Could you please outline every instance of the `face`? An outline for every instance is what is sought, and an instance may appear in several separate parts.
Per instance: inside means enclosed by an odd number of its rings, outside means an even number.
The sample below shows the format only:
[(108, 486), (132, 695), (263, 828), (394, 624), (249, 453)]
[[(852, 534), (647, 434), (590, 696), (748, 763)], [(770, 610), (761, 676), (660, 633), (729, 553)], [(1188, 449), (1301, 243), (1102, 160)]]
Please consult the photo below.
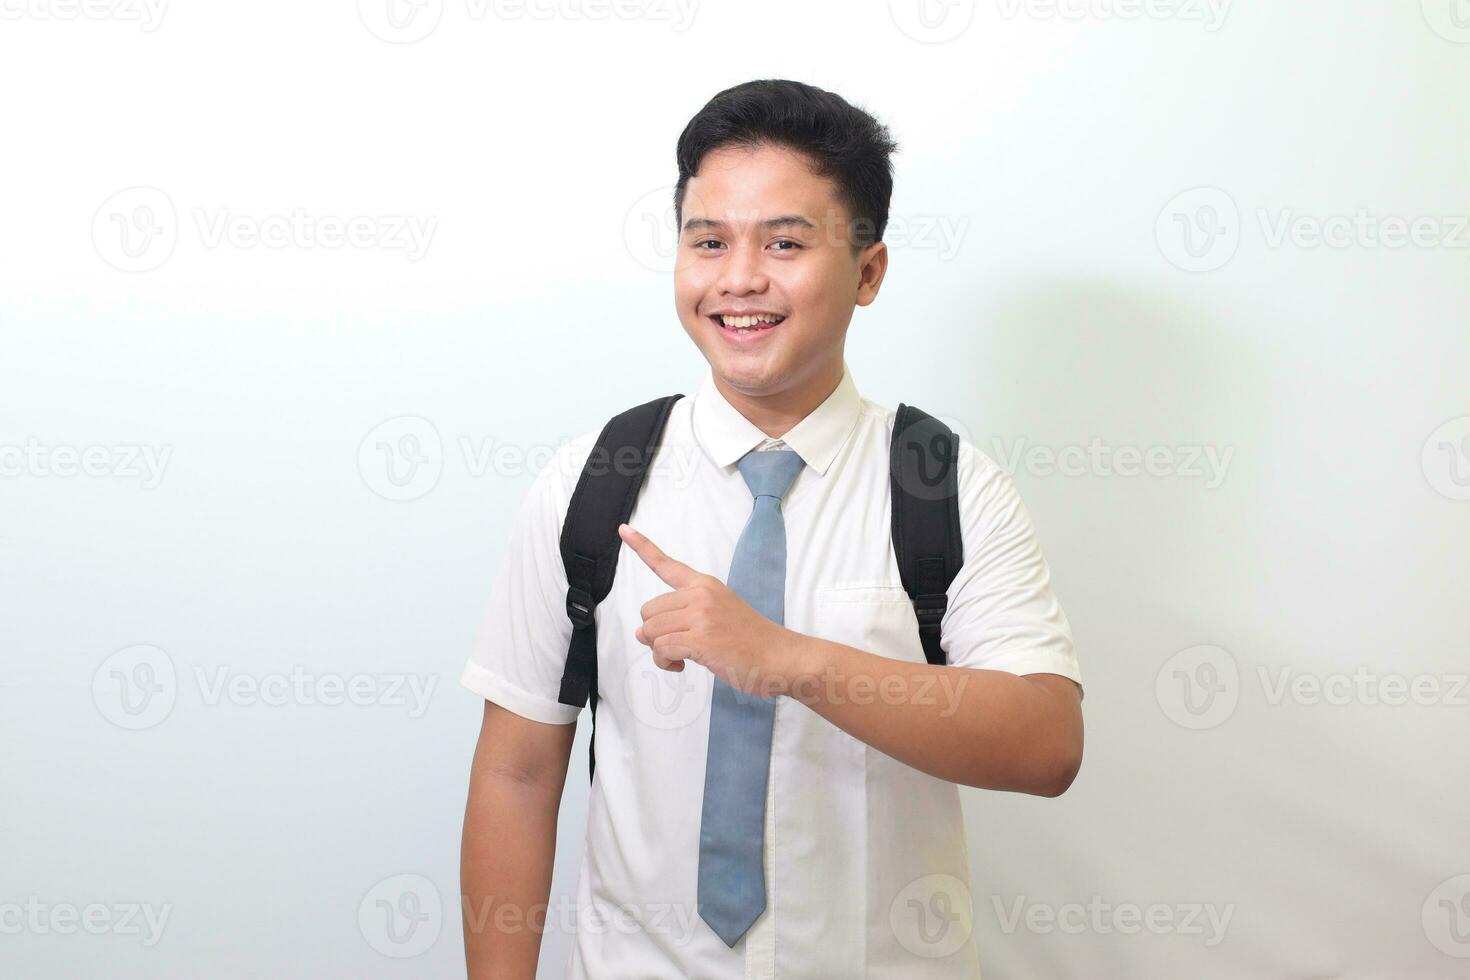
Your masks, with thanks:
[[(881, 241), (855, 251), (850, 243), (850, 213), (837, 199), (835, 181), (813, 174), (804, 157), (784, 148), (766, 146), (757, 148), (723, 148), (709, 153), (686, 185), (675, 275), (675, 300), (681, 324), (710, 364), (716, 381), (727, 396), (742, 400), (769, 398), (809, 410), (807, 394), (827, 395), (841, 378), (845, 336), (855, 305), (867, 305), (875, 298), (886, 267), (886, 248)], [(727, 325), (736, 316), (765, 314), (779, 322), (760, 323), (743, 333)]]

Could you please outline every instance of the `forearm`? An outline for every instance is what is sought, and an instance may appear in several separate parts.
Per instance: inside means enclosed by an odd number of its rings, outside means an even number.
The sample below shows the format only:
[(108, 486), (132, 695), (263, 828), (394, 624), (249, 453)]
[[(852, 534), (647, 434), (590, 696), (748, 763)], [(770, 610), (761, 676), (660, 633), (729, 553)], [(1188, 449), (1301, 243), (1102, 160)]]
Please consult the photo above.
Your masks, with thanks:
[(1004, 671), (933, 665), (885, 658), (838, 642), (792, 632), (790, 655), (782, 659), (792, 665), (788, 693), (844, 731), (901, 762), (942, 779), (970, 786), (1048, 796), (1060, 795), (1070, 783), (1080, 761), (1081, 732), (1075, 715), (1050, 691), (1025, 677)]
[(463, 830), (461, 858), (461, 892), (465, 949), (469, 979), (531, 980), (535, 978), (553, 868), (560, 790), (506, 776), (476, 774), (472, 779)]

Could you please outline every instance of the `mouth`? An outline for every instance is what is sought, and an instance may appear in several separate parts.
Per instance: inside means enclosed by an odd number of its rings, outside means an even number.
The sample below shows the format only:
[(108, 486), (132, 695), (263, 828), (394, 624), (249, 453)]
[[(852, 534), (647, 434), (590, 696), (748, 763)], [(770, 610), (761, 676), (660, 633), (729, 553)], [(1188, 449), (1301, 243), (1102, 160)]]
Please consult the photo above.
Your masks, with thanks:
[(783, 323), (787, 317), (782, 315), (769, 313), (760, 313), (742, 316), (715, 314), (707, 317), (725, 338), (738, 345), (745, 345), (758, 342), (769, 337), (776, 327)]

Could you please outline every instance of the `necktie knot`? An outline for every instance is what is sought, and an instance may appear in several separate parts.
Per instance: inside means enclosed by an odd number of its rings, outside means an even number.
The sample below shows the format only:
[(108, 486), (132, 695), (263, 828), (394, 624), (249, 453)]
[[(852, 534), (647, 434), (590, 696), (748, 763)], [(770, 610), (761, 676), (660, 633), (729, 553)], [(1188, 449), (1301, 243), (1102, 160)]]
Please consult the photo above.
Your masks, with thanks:
[(737, 465), (753, 497), (770, 496), (780, 499), (784, 497), (804, 463), (799, 454), (791, 449), (760, 451), (752, 450), (738, 460)]

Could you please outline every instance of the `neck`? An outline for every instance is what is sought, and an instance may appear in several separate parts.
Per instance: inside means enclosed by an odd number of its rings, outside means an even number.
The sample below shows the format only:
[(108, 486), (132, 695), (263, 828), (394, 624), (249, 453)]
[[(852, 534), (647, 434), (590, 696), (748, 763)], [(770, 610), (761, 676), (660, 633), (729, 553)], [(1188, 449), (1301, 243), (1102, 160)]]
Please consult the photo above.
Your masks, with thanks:
[(835, 364), (789, 388), (767, 394), (750, 394), (731, 387), (716, 373), (713, 378), (716, 388), (737, 411), (770, 438), (780, 438), (827, 399), (839, 385), (843, 377), (843, 362), (840, 357)]

